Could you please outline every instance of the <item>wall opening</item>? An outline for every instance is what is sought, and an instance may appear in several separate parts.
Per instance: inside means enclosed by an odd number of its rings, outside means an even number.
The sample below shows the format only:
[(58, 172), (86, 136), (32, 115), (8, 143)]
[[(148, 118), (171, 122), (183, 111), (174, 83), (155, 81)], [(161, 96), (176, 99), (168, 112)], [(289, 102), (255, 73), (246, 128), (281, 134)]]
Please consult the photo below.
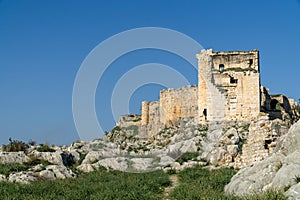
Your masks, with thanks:
[(269, 150), (269, 146), (272, 142), (272, 140), (268, 139), (269, 140), (265, 140), (264, 147), (265, 149)]
[(219, 70), (222, 71), (225, 69), (224, 64), (219, 64)]
[(279, 100), (273, 99), (272, 99), (270, 103), (270, 106), (271, 110), (279, 110), (281, 109), (277, 106), (279, 105), (280, 106), (279, 102), (277, 101)]
[(207, 119), (207, 110), (206, 107), (203, 111), (203, 114), (205, 118), (206, 121)]
[(233, 77), (230, 77), (230, 83), (233, 84), (237, 84), (238, 83), (238, 79), (234, 79)]
[(249, 68), (253, 63), (253, 59), (249, 59)]

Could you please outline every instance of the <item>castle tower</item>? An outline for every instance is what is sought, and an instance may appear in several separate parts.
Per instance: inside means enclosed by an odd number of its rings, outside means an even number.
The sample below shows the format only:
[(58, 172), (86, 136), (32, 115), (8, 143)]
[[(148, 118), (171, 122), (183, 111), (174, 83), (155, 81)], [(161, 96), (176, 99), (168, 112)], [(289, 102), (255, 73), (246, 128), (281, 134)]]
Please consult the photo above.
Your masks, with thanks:
[(242, 120), (249, 121), (257, 117), (260, 111), (260, 85), (259, 62), (259, 54), (258, 50), (248, 51), (218, 52), (214, 52), (210, 49), (208, 50), (203, 50), (197, 55), (198, 61), (198, 104), (199, 112), (198, 116), (200, 121), (211, 121), (234, 120)]
[(147, 125), (149, 122), (149, 102), (145, 101), (142, 101), (141, 117), (141, 125)]

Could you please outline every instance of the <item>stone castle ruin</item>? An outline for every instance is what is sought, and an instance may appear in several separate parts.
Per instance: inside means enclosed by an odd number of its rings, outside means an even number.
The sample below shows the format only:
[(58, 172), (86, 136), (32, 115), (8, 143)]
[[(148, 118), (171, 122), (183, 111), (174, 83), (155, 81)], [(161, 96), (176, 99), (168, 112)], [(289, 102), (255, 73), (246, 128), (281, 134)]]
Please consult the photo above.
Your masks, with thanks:
[(243, 121), (250, 122), (258, 117), (261, 112), (266, 113), (271, 120), (277, 118), (285, 120), (288, 119), (292, 120), (297, 114), (295, 108), (298, 104), (294, 100), (282, 95), (270, 95), (269, 90), (260, 84), (260, 75), (259, 50), (243, 51), (217, 52), (213, 52), (212, 49), (203, 50), (196, 56), (198, 60), (198, 86), (188, 86), (176, 89), (167, 89), (160, 91), (159, 101), (151, 102), (142, 101), (141, 116), (135, 115), (122, 116), (117, 125), (123, 127), (135, 125), (139, 127), (138, 131), (141, 138), (150, 138), (154, 136), (164, 127), (176, 126), (182, 119), (191, 119), (195, 120), (200, 124), (204, 124), (225, 121)]

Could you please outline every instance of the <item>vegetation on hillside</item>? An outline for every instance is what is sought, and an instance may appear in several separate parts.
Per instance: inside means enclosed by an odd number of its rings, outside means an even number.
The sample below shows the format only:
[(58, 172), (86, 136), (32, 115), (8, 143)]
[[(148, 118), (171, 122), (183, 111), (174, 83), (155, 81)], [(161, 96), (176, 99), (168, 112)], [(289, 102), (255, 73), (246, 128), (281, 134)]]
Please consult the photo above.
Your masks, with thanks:
[(129, 173), (117, 171), (112, 171), (108, 172), (102, 168), (100, 171), (83, 174), (76, 178), (62, 180), (48, 181), (43, 181), (25, 185), (10, 183), (0, 182), (0, 195), (1, 199), (31, 199), (29, 200), (38, 199), (76, 199), (80, 200), (85, 199), (117, 199), (115, 200), (122, 199), (161, 199), (164, 188), (170, 185), (170, 181), (167, 174), (161, 171), (157, 171), (148, 173)]
[(76, 178), (72, 178), (63, 180), (47, 181), (42, 181), (30, 184), (18, 184), (14, 183), (0, 182), (0, 195), (1, 199), (28, 199), (32, 200), (39, 199), (98, 199), (143, 199), (147, 200), (156, 199), (190, 200), (205, 199), (246, 199), (250, 200), (259, 199), (276, 199), (281, 200), (286, 199), (281, 193), (269, 191), (263, 194), (256, 194), (241, 198), (233, 196), (228, 196), (223, 193), (224, 187), (235, 173), (233, 169), (224, 168), (217, 170), (210, 171), (201, 167), (186, 169), (174, 175), (179, 176), (179, 185), (175, 187), (169, 196), (164, 196), (164, 190), (172, 184), (167, 173), (161, 171), (157, 171), (146, 173), (129, 173), (117, 171), (108, 171), (104, 169), (94, 172), (81, 174)]

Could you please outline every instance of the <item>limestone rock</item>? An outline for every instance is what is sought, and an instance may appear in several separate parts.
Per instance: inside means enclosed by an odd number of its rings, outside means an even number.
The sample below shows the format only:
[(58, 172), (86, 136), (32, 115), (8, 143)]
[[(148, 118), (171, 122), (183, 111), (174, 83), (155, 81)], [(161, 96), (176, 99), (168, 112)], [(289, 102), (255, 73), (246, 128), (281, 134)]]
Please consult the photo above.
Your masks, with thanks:
[(162, 155), (164, 156), (160, 157), (159, 165), (164, 167), (170, 165), (172, 165), (175, 161), (176, 160), (171, 157), (166, 155)]
[(0, 182), (7, 181), (6, 176), (2, 174), (0, 174)]
[(291, 200), (300, 199), (299, 194), (300, 196), (300, 183), (296, 184), (289, 188), (289, 189), (286, 193), (285, 191), (285, 196), (287, 196), (289, 200)]
[(38, 176), (39, 178), (49, 180), (62, 179), (74, 177), (76, 176), (72, 171), (64, 166), (58, 165), (49, 165), (45, 167), (47, 168), (46, 169), (38, 173)]
[(30, 153), (31, 156), (37, 159), (48, 161), (50, 163), (58, 165), (63, 165), (63, 162), (61, 154), (62, 154), (62, 151), (50, 152), (39, 152), (36, 150), (35, 150)]
[(81, 171), (86, 172), (86, 173), (89, 172), (95, 171), (95, 170), (92, 165), (93, 164), (82, 164), (78, 166), (77, 169)]
[(87, 154), (85, 158), (82, 162), (82, 164), (85, 164), (97, 162), (99, 160), (105, 158), (115, 157), (115, 154), (113, 153), (109, 150), (101, 150), (97, 151), (91, 151)]
[(131, 163), (131, 168), (132, 166), (133, 170), (142, 171), (152, 170), (153, 168), (152, 161), (153, 163), (153, 158), (133, 158), (130, 160), (132, 164)]
[(122, 171), (126, 171), (128, 168), (128, 158), (124, 157), (115, 157), (111, 158), (106, 158), (101, 160), (91, 165), (97, 169), (101, 166), (102, 166), (108, 169), (118, 170)]
[(10, 182), (14, 182), (19, 183), (26, 184), (37, 181), (38, 179), (34, 176), (33, 172), (17, 172), (19, 173), (14, 173), (9, 175), (8, 180)]
[(2, 164), (17, 163), (22, 163), (27, 162), (31, 159), (23, 152), (21, 151), (19, 152), (0, 152), (0, 161)]

